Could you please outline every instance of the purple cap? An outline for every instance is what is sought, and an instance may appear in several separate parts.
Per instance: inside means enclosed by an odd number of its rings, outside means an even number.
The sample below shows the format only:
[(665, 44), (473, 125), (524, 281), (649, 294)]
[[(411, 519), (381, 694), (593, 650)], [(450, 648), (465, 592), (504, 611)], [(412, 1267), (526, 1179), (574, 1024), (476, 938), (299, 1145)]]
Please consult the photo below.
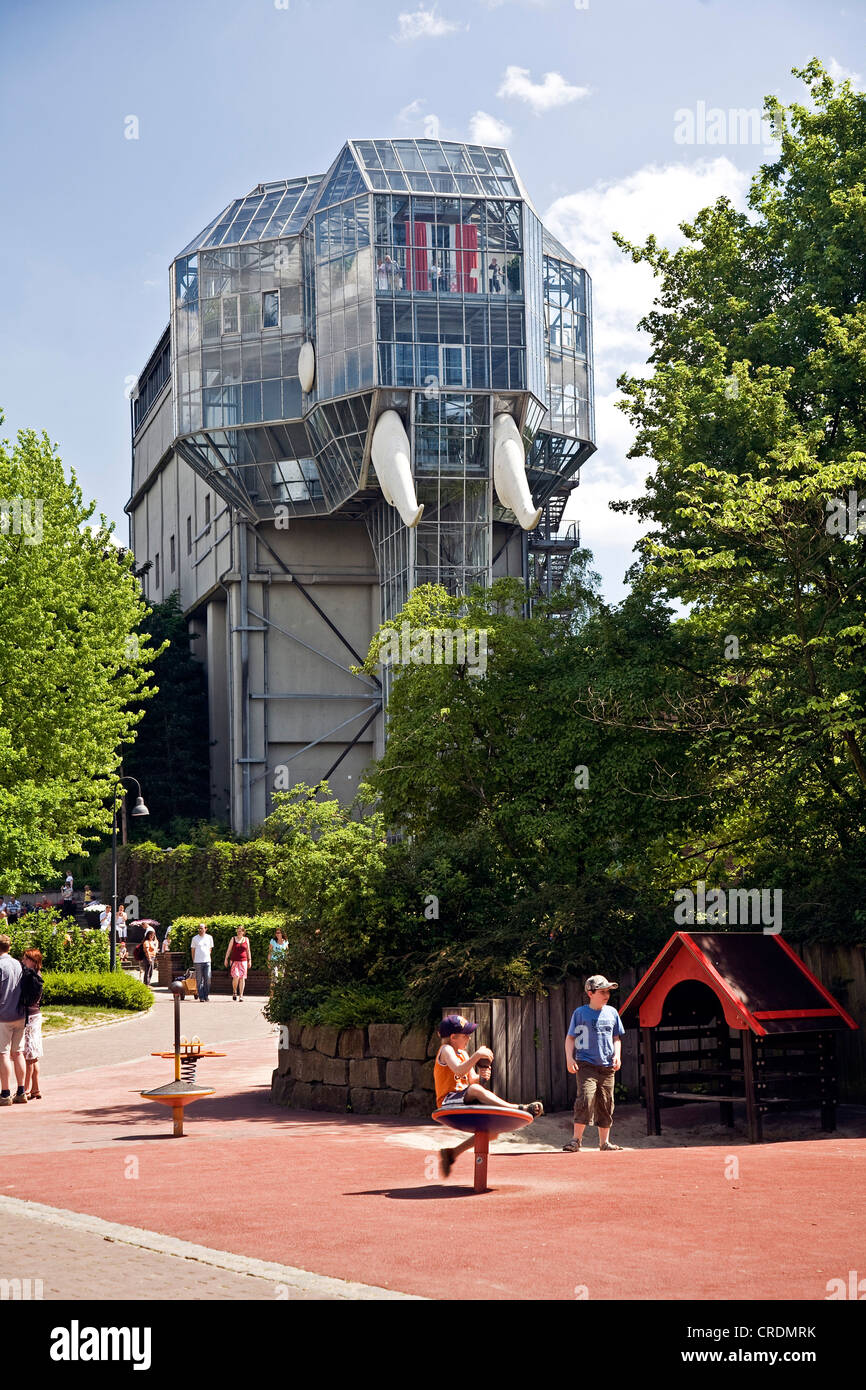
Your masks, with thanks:
[(448, 1015), (442, 1019), (438, 1027), (438, 1031), (441, 1037), (449, 1037), (456, 1033), (471, 1035), (476, 1029), (478, 1025), (459, 1015)]

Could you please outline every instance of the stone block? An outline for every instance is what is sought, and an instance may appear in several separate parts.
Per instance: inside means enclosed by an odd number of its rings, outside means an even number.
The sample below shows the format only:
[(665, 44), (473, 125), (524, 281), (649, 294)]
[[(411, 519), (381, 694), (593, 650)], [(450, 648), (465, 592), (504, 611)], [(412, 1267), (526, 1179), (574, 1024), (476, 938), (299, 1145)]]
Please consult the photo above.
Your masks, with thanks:
[(413, 1062), (413, 1066), (414, 1088), (427, 1091), (432, 1094), (434, 1091), (434, 1075), (433, 1064), (430, 1060), (423, 1062)]
[(406, 1060), (392, 1060), (387, 1062), (385, 1079), (387, 1087), (397, 1091), (406, 1092), (412, 1089), (414, 1083), (413, 1062)]
[(300, 1059), (306, 1055), (299, 1046), (290, 1046), (286, 1048), (280, 1048), (278, 1054), (278, 1069), (282, 1075), (293, 1077), (297, 1079), (297, 1069)]
[(307, 1050), (313, 1050), (316, 1048), (318, 1029), (312, 1026), (305, 1026), (302, 1030), (300, 1042), (301, 1047)]
[(427, 1047), (427, 1057), (434, 1058), (442, 1044), (443, 1040), (435, 1029), (430, 1036)]
[(425, 1030), (418, 1028), (414, 1028), (405, 1033), (401, 1040), (399, 1056), (404, 1059), (424, 1061), (428, 1055), (428, 1038)]
[(321, 1082), (323, 1078), (323, 1066), (324, 1060), (317, 1052), (307, 1052), (300, 1050), (295, 1070), (295, 1076), (298, 1081), (308, 1083)]
[(386, 1062), (382, 1058), (374, 1057), (373, 1058), (359, 1059), (354, 1058), (349, 1061), (349, 1082), (354, 1087), (382, 1088), (385, 1084), (385, 1076)]
[(337, 1050), (337, 1055), (342, 1058), (364, 1058), (366, 1054), (366, 1029), (345, 1029), (340, 1032)]
[(288, 1041), (291, 1046), (299, 1046), (303, 1029), (299, 1023), (293, 1021), (288, 1024)]
[(379, 1056), (388, 1059), (398, 1059), (401, 1055), (401, 1045), (403, 1030), (399, 1024), (371, 1024), (368, 1029), (369, 1049), (374, 1056)]
[(372, 1105), (374, 1092), (368, 1088), (356, 1087), (352, 1087), (350, 1091), (350, 1098), (351, 1108), (354, 1113), (361, 1114), (367, 1114), (372, 1113)]
[(372, 1093), (372, 1113), (390, 1115), (400, 1115), (404, 1096), (400, 1091), (380, 1090)]
[(430, 1091), (416, 1089), (403, 1094), (402, 1114), (408, 1116), (429, 1118), (435, 1106), (435, 1098)]
[(314, 1097), (314, 1108), (334, 1112), (345, 1113), (348, 1105), (349, 1090), (348, 1086), (322, 1085), (314, 1088), (316, 1093)]
[(331, 1056), (323, 1057), (321, 1065), (323, 1084), (334, 1086), (344, 1086), (348, 1083), (349, 1061)]
[(272, 1083), (271, 1096), (271, 1102), (279, 1106), (292, 1107), (294, 1103), (294, 1092), (296, 1083), (292, 1077), (284, 1076), (275, 1073)]
[(322, 1025), (316, 1030), (317, 1034), (316, 1050), (325, 1056), (333, 1058), (337, 1055), (337, 1048), (340, 1032), (337, 1027)]
[(294, 1088), (291, 1098), (291, 1107), (297, 1109), (310, 1110), (314, 1108), (313, 1101), (313, 1097), (314, 1087), (310, 1084), (302, 1082), (296, 1082)]

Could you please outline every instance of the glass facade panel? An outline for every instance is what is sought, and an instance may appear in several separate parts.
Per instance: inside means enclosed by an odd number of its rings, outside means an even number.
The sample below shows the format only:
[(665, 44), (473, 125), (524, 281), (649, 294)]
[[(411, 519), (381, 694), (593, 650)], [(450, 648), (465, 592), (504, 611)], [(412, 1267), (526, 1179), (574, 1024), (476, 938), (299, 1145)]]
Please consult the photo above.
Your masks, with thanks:
[(590, 410), (590, 363), (586, 273), (576, 265), (545, 255), (543, 259), (544, 310), (544, 332), (546, 363), (546, 394), (549, 411), (547, 427), (554, 432), (589, 439), (593, 436)]

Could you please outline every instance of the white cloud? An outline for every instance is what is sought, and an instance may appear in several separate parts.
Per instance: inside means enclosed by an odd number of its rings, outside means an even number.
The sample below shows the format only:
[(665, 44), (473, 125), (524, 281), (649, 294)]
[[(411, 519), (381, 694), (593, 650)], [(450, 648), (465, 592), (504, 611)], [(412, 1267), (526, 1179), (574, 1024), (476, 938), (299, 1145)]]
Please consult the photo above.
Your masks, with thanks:
[(635, 436), (631, 424), (615, 404), (621, 397), (615, 381), (623, 370), (638, 376), (645, 371), (650, 342), (635, 326), (652, 305), (657, 283), (646, 264), (637, 265), (612, 242), (611, 233), (616, 230), (638, 245), (652, 232), (663, 245), (674, 248), (684, 241), (678, 225), (723, 194), (742, 209), (750, 176), (724, 157), (687, 164), (649, 165), (617, 181), (604, 182), (557, 199), (543, 215), (544, 224), (576, 255), (592, 277), (597, 451), (582, 468), (581, 483), (568, 510), (568, 518), (580, 518), (583, 543), (594, 551), (609, 599), (622, 596), (621, 579), (633, 559), (632, 548), (642, 528), (634, 518), (609, 511), (608, 501), (639, 496), (653, 465), (651, 460), (626, 458)]
[(403, 12), (398, 17), (398, 33), (392, 37), (398, 42), (410, 42), (422, 39), (443, 37), (469, 27), (456, 21), (447, 20), (436, 12), (435, 6), (427, 10), (420, 6), (415, 12)]
[(861, 87), (863, 80), (861, 74), (841, 64), (832, 56), (827, 64), (827, 70), (834, 82), (839, 83), (847, 79), (850, 80), (854, 87)]
[(479, 109), (471, 117), (469, 127), (469, 139), (471, 143), (495, 146), (502, 146), (507, 144), (512, 132), (509, 126), (495, 117)]
[(503, 97), (512, 97), (528, 103), (536, 113), (547, 111), (573, 102), (589, 95), (589, 88), (570, 85), (561, 74), (552, 71), (545, 74), (541, 83), (532, 83), (529, 69), (511, 65), (506, 68), (502, 83), (496, 95)]
[(422, 136), (429, 139), (443, 138), (440, 118), (435, 113), (425, 112), (426, 100), (418, 98), (414, 100), (399, 111), (396, 122), (414, 136)]

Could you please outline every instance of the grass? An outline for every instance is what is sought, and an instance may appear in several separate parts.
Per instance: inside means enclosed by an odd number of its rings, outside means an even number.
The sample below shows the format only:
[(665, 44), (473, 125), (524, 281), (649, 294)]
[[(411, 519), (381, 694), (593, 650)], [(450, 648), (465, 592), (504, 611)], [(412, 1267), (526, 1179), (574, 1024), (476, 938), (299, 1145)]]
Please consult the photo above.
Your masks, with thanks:
[(49, 1004), (42, 1008), (44, 1032), (55, 1034), (114, 1022), (132, 1017), (130, 1010), (121, 1010), (89, 1005), (61, 1004)]

